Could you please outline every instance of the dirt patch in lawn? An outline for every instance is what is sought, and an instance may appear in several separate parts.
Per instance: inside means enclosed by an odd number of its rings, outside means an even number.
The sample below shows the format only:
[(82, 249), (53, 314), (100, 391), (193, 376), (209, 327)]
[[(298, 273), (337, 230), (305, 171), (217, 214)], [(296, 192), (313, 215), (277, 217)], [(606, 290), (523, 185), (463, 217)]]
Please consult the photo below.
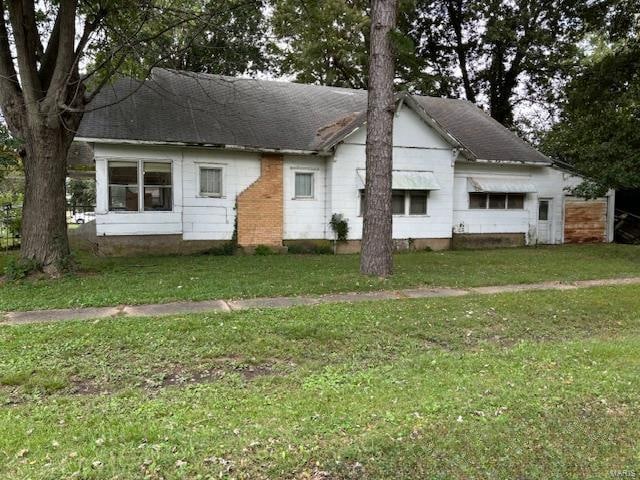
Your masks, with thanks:
[(218, 381), (231, 374), (238, 374), (247, 382), (263, 376), (278, 374), (282, 370), (278, 368), (282, 362), (277, 360), (261, 363), (250, 363), (240, 356), (229, 356), (212, 359), (209, 365), (194, 368), (178, 364), (155, 370), (151, 376), (145, 380), (145, 387), (152, 389), (193, 384), (204, 384)]

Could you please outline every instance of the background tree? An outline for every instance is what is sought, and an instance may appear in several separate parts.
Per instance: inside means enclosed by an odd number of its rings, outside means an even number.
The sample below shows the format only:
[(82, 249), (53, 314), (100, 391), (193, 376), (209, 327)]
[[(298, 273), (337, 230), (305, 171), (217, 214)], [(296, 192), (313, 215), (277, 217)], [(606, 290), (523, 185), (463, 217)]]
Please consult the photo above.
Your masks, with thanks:
[(69, 197), (70, 203), (73, 207), (82, 206), (82, 207), (95, 205), (96, 198), (95, 181), (85, 179), (71, 178), (68, 182), (67, 192)]
[(611, 49), (604, 47), (605, 51), (596, 51), (583, 72), (569, 84), (561, 118), (548, 134), (542, 144), (547, 153), (569, 164), (592, 180), (582, 185), (576, 193), (586, 196), (598, 196), (609, 188), (640, 188), (640, 42), (636, 39), (621, 44)]
[(11, 135), (6, 126), (0, 124), (0, 183), (9, 174), (20, 170), (21, 166), (20, 158), (17, 150), (20, 148), (20, 142)]
[[(13, 136), (23, 141), (20, 152), (25, 174), (25, 187), (22, 226), (21, 257), (38, 263), (48, 272), (56, 274), (65, 266), (69, 251), (65, 213), (65, 182), (67, 153), (86, 107), (102, 88), (117, 73), (140, 73), (139, 65), (152, 66), (166, 58), (175, 60), (182, 49), (187, 50), (197, 38), (204, 48), (213, 49), (212, 35), (222, 36), (223, 32), (211, 29), (211, 25), (220, 27), (215, 20), (243, 5), (262, 6), (262, 2), (196, 3), (180, 0), (144, 0), (140, 2), (113, 0), (38, 2), (31, 0), (13, 0), (7, 3), (0, 1), (3, 20), (0, 24), (0, 104), (6, 122)], [(182, 31), (174, 48), (168, 48), (167, 43), (171, 31)], [(81, 66), (89, 64), (89, 68), (81, 74)]]
[(459, 95), (475, 103), (487, 106), (492, 117), (506, 126), (515, 126), (514, 110), (520, 104), (553, 106), (559, 86), (578, 64), (579, 54), (577, 43), (584, 35), (593, 20), (600, 18), (608, 1), (585, 2), (581, 0), (418, 0), (417, 16), (412, 34), (420, 55), (428, 59), (430, 67), (441, 71), (441, 75), (450, 77), (450, 95)]
[[(370, 0), (326, 0), (322, 2), (310, 2), (306, 0), (272, 0), (272, 12), (270, 16), (270, 25), (276, 40), (271, 42), (270, 51), (274, 58), (274, 70), (278, 75), (293, 76), (297, 82), (362, 89), (367, 88), (369, 66)], [(397, 58), (395, 74), (395, 80), (398, 87), (419, 91), (432, 91), (437, 80), (433, 76), (422, 72), (423, 60), (415, 55), (415, 45), (408, 34), (413, 20), (414, 0), (399, 0), (399, 11), (404, 13), (398, 17), (398, 27), (392, 34), (394, 49)]]
[[(133, 76), (144, 77), (153, 66), (204, 73), (211, 73), (231, 76), (265, 71), (269, 65), (266, 53), (267, 35), (264, 17), (265, 0), (170, 0), (173, 15), (153, 15), (142, 25), (141, 32), (145, 38), (118, 70)], [(206, 18), (206, 23), (176, 22), (176, 15), (187, 18)], [(105, 55), (97, 51), (96, 61), (104, 60)]]
[(397, 0), (373, 0), (371, 14), (370, 49), (368, 92), (366, 155), (366, 172), (362, 246), (360, 269), (363, 274), (385, 277), (391, 274), (393, 269), (392, 248), (392, 211), (391, 207), (392, 187), (393, 120), (395, 109), (394, 84), (394, 54), (392, 44), (392, 34), (396, 24), (397, 8)]
[[(608, 19), (611, 24), (624, 22), (625, 16), (618, 14), (621, 2), (631, 4), (637, 0), (610, 1), (554, 0), (401, 0), (394, 40), (396, 54), (395, 79), (396, 87), (427, 95), (462, 97), (487, 108), (494, 118), (509, 127), (524, 127), (534, 119), (518, 116), (518, 108), (530, 115), (535, 110), (548, 114), (544, 126), (548, 126), (563, 86), (575, 73), (581, 58), (579, 44), (586, 32)], [(272, 44), (277, 73), (294, 77), (296, 81), (357, 88), (366, 88), (368, 68), (368, 2), (364, 0), (327, 0), (323, 2), (309, 2), (305, 0), (273, 0), (271, 27), (276, 39)]]

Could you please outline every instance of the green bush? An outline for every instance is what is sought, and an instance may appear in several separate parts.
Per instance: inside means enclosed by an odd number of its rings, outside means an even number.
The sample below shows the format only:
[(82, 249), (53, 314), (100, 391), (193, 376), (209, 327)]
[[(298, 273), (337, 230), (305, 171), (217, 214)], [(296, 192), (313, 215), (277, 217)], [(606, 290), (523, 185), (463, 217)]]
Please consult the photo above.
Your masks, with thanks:
[(4, 273), (7, 280), (13, 281), (23, 279), (33, 272), (39, 271), (43, 268), (37, 260), (29, 259), (24, 259), (17, 257), (12, 257), (7, 261), (4, 269)]
[(349, 228), (347, 220), (343, 216), (342, 214), (333, 214), (329, 223), (336, 236), (336, 240), (342, 242), (347, 240), (348, 236)]
[(270, 255), (274, 253), (272, 249), (269, 247), (265, 245), (259, 245), (255, 247), (254, 254), (257, 255), (263, 256), (268, 255)]

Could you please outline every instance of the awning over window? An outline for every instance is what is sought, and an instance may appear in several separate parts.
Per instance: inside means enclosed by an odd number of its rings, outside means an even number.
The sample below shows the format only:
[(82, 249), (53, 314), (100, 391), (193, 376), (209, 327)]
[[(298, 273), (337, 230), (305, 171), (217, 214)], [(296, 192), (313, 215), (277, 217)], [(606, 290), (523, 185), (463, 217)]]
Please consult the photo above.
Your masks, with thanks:
[[(441, 188), (433, 173), (429, 171), (394, 170), (392, 173), (392, 189), (397, 190), (438, 190)], [(364, 169), (358, 169), (357, 171), (359, 182), (359, 188), (364, 189), (365, 185), (366, 173)]]
[(537, 188), (531, 183), (525, 181), (510, 179), (505, 179), (468, 177), (467, 188), (467, 192), (512, 193), (532, 193), (537, 192)]

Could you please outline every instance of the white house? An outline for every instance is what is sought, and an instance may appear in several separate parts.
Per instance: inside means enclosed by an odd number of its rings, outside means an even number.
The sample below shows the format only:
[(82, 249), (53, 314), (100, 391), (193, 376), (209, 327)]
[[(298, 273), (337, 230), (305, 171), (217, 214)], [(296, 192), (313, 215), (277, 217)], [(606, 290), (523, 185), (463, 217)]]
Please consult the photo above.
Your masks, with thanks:
[[(366, 91), (229, 77), (156, 69), (148, 81), (123, 80), (102, 93), (82, 121), (76, 140), (93, 144), (96, 169), (97, 195), (95, 247), (109, 253), (140, 251), (184, 252), (198, 250), (236, 238), (239, 245), (249, 247), (265, 244), (272, 247), (331, 240), (335, 237), (328, 223), (333, 213), (342, 214), (349, 224), (349, 241), (340, 248), (345, 251), (357, 251), (362, 231), (362, 195), (365, 175)], [(571, 197), (565, 189), (580, 183), (580, 178), (555, 167), (550, 160), (467, 101), (406, 95), (398, 96), (393, 138), (393, 235), (399, 248), (449, 248), (452, 244), (464, 246), (544, 244), (612, 240), (613, 196), (587, 202)]]

